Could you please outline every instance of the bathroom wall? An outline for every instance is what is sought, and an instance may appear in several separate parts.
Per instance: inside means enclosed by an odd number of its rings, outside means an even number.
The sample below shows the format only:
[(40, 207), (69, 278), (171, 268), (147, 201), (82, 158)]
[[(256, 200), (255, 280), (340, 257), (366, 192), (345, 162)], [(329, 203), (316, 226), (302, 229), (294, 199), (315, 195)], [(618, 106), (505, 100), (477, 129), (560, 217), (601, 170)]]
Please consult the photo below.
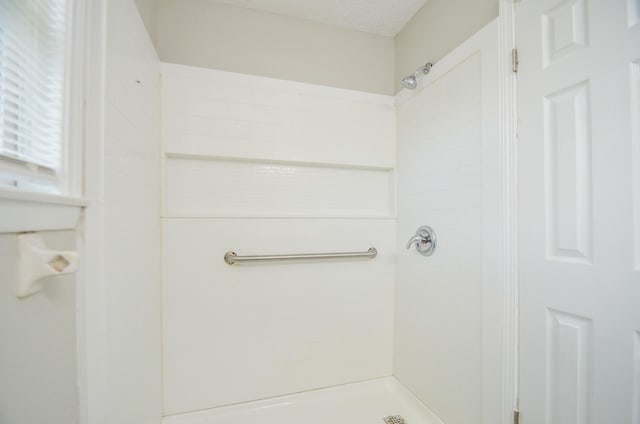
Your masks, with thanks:
[(155, 43), (157, 33), (156, 29), (157, 15), (157, 0), (135, 0), (136, 5), (139, 13), (143, 21), (149, 35)]
[[(163, 169), (163, 276), (164, 392), (166, 415), (280, 395), (392, 374), (393, 322), (393, 289), (395, 250), (395, 117), (392, 97), (178, 65), (163, 64), (162, 105)], [(379, 249), (377, 258), (312, 262), (228, 265), (223, 260), (224, 253), (259, 254), (365, 251), (371, 247)]]
[[(160, 256), (160, 154), (160, 85), (159, 62), (133, 0), (108, 0), (107, 5), (107, 22), (104, 126), (103, 177), (104, 181), (103, 198), (99, 204), (103, 209), (104, 221), (102, 225), (104, 245), (103, 276), (106, 294), (107, 372), (108, 402), (106, 422), (121, 424), (159, 423), (161, 419), (161, 341)], [(87, 249), (97, 249), (97, 245), (88, 245)]]
[[(496, 261), (497, 179), (497, 22), (493, 22), (442, 59), (422, 81), (416, 91), (403, 90), (398, 96), (398, 211), (395, 310), (395, 336), (394, 375), (447, 424), (497, 422), (483, 417), (483, 398), (491, 399), (495, 390), (491, 381), (500, 369), (499, 357), (493, 353), (499, 323), (490, 310), (497, 297)], [(422, 257), (414, 247), (406, 251), (405, 244), (421, 225), (430, 225), (437, 233), (437, 248), (432, 256)]]
[[(18, 273), (18, 255), (16, 234), (0, 234), (0, 423), (34, 423), (71, 424), (77, 422), (78, 397), (76, 363), (76, 319), (75, 276), (60, 276), (49, 279), (43, 291), (35, 295), (22, 299), (15, 298)], [(47, 245), (62, 250), (74, 250), (76, 241), (74, 231), (41, 232)]]
[(437, 62), (468, 38), (498, 16), (498, 0), (428, 0), (423, 8), (414, 16), (394, 39), (395, 59), (395, 90), (399, 91), (402, 87), (401, 82), (402, 77), (411, 73), (420, 66), (427, 62)]
[(391, 95), (394, 91), (394, 47), (392, 38), (327, 25), (310, 21), (237, 7), (206, 0), (158, 0), (157, 43), (158, 52), (162, 61), (242, 73)]

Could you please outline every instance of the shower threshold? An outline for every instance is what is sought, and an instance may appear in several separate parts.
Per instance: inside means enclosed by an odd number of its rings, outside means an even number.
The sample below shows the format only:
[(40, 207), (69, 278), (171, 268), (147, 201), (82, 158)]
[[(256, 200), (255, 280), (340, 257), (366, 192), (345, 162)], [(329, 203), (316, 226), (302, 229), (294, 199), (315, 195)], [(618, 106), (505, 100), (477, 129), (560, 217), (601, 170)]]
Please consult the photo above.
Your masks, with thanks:
[(385, 424), (384, 419), (395, 416), (401, 416), (407, 424), (442, 424), (444, 423), (392, 376), (371, 380), (304, 392), (262, 400), (169, 416), (164, 418), (163, 424), (328, 424)]

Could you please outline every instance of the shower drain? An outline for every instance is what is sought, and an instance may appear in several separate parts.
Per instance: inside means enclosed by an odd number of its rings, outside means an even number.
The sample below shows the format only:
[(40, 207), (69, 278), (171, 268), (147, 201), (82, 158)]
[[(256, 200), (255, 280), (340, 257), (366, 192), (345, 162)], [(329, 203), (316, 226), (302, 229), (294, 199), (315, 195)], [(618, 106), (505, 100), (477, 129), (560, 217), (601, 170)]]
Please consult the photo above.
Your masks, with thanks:
[(383, 418), (384, 422), (387, 424), (406, 424), (405, 420), (402, 416), (398, 415), (393, 415), (395, 416), (390, 416)]

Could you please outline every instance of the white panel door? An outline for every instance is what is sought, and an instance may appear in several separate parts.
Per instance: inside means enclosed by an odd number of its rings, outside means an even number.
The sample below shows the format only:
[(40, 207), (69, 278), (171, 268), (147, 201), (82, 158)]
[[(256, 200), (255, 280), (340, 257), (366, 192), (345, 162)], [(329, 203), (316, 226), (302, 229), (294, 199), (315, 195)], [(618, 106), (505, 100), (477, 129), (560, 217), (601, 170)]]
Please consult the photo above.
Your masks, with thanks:
[(640, 2), (636, 0), (524, 0), (516, 5), (517, 44), (520, 58), (518, 81), (519, 110), (520, 260), (520, 409), (522, 424), (640, 424), (640, 90)]

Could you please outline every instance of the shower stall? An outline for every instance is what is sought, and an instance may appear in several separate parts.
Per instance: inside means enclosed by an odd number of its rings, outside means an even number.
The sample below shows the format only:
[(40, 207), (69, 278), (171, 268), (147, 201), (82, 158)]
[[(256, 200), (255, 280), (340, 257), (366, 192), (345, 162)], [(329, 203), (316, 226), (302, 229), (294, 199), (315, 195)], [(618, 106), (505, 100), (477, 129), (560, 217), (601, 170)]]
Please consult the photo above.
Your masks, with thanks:
[(483, 311), (496, 300), (495, 227), (490, 214), (496, 209), (496, 175), (492, 160), (497, 151), (497, 25), (495, 21), (436, 64), (419, 68), (410, 78), (412, 86), (393, 97), (168, 63), (161, 63), (162, 285), (163, 405), (166, 423), (281, 422), (380, 422), (388, 416), (391, 424), (404, 422), (426, 424), (482, 422), (484, 373), (499, 373), (499, 365), (486, 341), (500, 322)]

